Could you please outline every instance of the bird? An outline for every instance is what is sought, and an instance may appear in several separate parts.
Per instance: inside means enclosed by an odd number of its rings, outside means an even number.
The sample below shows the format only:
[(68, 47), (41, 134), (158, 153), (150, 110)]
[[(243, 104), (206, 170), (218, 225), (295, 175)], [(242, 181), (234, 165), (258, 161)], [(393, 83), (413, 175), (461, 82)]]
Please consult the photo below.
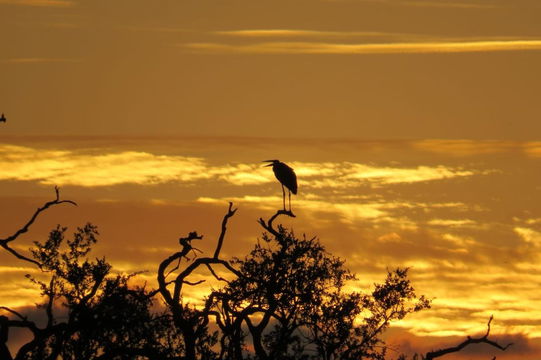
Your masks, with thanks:
[(0, 122), (6, 122), (7, 120), (3, 113), (2, 113), (0, 118)]
[(298, 187), (297, 182), (297, 178), (295, 173), (293, 169), (286, 164), (277, 160), (266, 160), (263, 162), (269, 162), (269, 164), (264, 166), (272, 166), (273, 171), (276, 177), (281, 184), (283, 193), (283, 201), (284, 211), (286, 211), (285, 200), (285, 191), (284, 186), (288, 189), (289, 203), (289, 211), (291, 214), (291, 193), (296, 195)]

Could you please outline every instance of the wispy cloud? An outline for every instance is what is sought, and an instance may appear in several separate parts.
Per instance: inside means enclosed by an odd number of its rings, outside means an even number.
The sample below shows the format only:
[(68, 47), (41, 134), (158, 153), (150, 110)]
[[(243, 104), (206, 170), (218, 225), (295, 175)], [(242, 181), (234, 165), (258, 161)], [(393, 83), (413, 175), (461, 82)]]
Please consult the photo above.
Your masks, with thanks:
[(541, 233), (530, 228), (522, 227), (515, 227), (514, 230), (527, 244), (537, 247), (541, 247)]
[(428, 222), (429, 225), (441, 226), (446, 227), (464, 227), (475, 226), (476, 224), (477, 223), (473, 220), (469, 219), (433, 219)]
[(455, 140), (437, 139), (430, 139), (410, 142), (410, 146), (415, 149), (454, 156), (467, 156), (484, 155), (502, 153), (513, 153), (522, 154), (534, 158), (541, 157), (541, 142), (535, 141), (525, 141), (527, 142), (504, 140), (475, 140), (459, 139)]
[(65, 0), (0, 0), (0, 5), (2, 4), (19, 5), (24, 6), (47, 7), (70, 7), (75, 5), (75, 1)]
[(251, 44), (232, 44), (205, 42), (181, 44), (180, 46), (199, 53), (232, 54), (331, 54), (340, 55), (355, 54), (359, 55), (366, 54), (424, 54), (447, 53), (491, 52), (506, 51), (522, 51), (541, 50), (541, 40), (517, 40), (466, 41), (458, 42), (415, 42), (350, 44), (340, 43), (310, 42), (266, 42)]
[(206, 166), (201, 159), (192, 157), (155, 155), (143, 152), (124, 152), (105, 154), (81, 154), (70, 151), (38, 150), (26, 147), (5, 145), (0, 147), (0, 167), (5, 170), (0, 175), (0, 179), (32, 180), (45, 184), (72, 185), (89, 187), (94, 186), (108, 186), (122, 184), (153, 184), (174, 181), (188, 182), (209, 177), (206, 173)]
[[(267, 184), (275, 181), (272, 171), (263, 167), (259, 163), (211, 165), (201, 158), (172, 155), (158, 155), (146, 152), (126, 151), (100, 154), (67, 150), (40, 150), (29, 147), (10, 145), (1, 145), (0, 150), (0, 168), (4, 169), (0, 175), (0, 180), (12, 180), (35, 181), (45, 184), (70, 185), (89, 187), (128, 184), (150, 185), (171, 182), (189, 183), (204, 180), (222, 181), (238, 186)], [(296, 171), (301, 185), (307, 188), (319, 189), (330, 188), (336, 190), (368, 185), (377, 186), (414, 183), (472, 176), (479, 173), (471, 170), (441, 166), (420, 166), (412, 168), (403, 167), (381, 167), (349, 162), (339, 162), (313, 163), (291, 162)]]
[(411, 147), (421, 150), (458, 156), (464, 156), (500, 153), (512, 151), (520, 151), (531, 147), (527, 144), (511, 141), (472, 140), (460, 139), (454, 140), (430, 139), (428, 140), (422, 140), (413, 142)]
[(327, 31), (298, 29), (246, 29), (242, 30), (216, 31), (211, 34), (233, 37), (246, 38), (294, 38), (306, 37), (327, 38), (340, 38), (363, 37), (400, 37), (408, 35), (413, 36), (410, 34), (404, 34), (383, 32), (369, 31), (360, 32), (360, 31)]

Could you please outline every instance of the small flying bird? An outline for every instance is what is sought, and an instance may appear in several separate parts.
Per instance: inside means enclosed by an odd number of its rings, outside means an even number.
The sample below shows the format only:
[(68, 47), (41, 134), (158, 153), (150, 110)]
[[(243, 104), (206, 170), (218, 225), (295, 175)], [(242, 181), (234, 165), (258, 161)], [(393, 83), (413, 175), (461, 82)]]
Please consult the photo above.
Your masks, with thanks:
[(291, 212), (291, 193), (297, 195), (297, 180), (296, 175), (293, 169), (284, 163), (277, 160), (267, 160), (263, 162), (269, 162), (270, 164), (264, 166), (272, 166), (273, 171), (276, 177), (281, 184), (283, 193), (283, 201), (284, 211), (286, 211), (285, 200), (285, 191), (284, 186), (288, 189), (289, 201), (289, 212)]
[(0, 118), (0, 122), (6, 122), (7, 120), (3, 113), (2, 113)]

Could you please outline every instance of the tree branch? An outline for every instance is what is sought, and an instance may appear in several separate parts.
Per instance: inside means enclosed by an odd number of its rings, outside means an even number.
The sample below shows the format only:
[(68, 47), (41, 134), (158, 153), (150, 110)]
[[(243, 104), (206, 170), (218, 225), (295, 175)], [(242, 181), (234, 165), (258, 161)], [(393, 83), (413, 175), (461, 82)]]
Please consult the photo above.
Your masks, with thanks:
[(32, 224), (33, 224), (39, 215), (50, 207), (56, 205), (64, 203), (68, 203), (77, 206), (76, 202), (69, 200), (60, 200), (59, 189), (57, 185), (55, 187), (56, 198), (53, 200), (46, 203), (42, 206), (38, 208), (24, 226), (19, 229), (12, 235), (0, 240), (0, 246), (6, 250), (11, 253), (16, 257), (20, 259), (34, 264), (41, 268), (42, 264), (19, 253), (10, 247), (9, 248), (9, 243), (17, 239), (21, 235), (27, 232)]
[(446, 348), (435, 351), (429, 352), (425, 355), (425, 360), (430, 360), (452, 353), (461, 351), (462, 349), (471, 344), (485, 343), (504, 351), (514, 343), (510, 343), (504, 346), (492, 340), (488, 339), (490, 332), (490, 326), (493, 319), (492, 314), (487, 325), (487, 331), (483, 337), (477, 338), (473, 338), (468, 336), (466, 340), (456, 346)]
[(191, 282), (187, 280), (183, 280), (183, 283), (193, 286), (198, 285), (206, 281), (207, 280), (202, 279), (200, 280), (199, 280), (195, 282)]
[(208, 264), (205, 264), (209, 270), (216, 279), (220, 281), (228, 282), (227, 280), (217, 275), (214, 270), (211, 266), (211, 265), (207, 263)]
[(275, 237), (279, 238), (281, 237), (280, 233), (273, 228), (273, 221), (280, 215), (286, 215), (292, 217), (296, 217), (291, 211), (285, 210), (279, 210), (268, 220), (267, 224), (261, 217), (259, 220), (259, 222), (262, 226), (264, 228), (275, 236)]
[(226, 230), (227, 223), (229, 218), (233, 216), (237, 210), (238, 209), (232, 209), (233, 203), (229, 201), (229, 206), (227, 214), (224, 217), (222, 223), (221, 232), (218, 241), (216, 249), (214, 254), (214, 258), (218, 258), (223, 242), (226, 232), (227, 228)]
[(19, 318), (24, 321), (27, 321), (27, 318), (22, 315), (16, 311), (9, 308), (8, 307), (0, 306), (0, 309), (3, 310), (7, 311), (7, 312), (11, 313)]
[(16, 311), (11, 309), (7, 307), (2, 306), (0, 309), (8, 312), (14, 315), (20, 319), (22, 320), (8, 320), (7, 325), (9, 327), (20, 327), (27, 328), (32, 331), (32, 333), (36, 334), (39, 330), (34, 322), (28, 320), (28, 318), (22, 315)]

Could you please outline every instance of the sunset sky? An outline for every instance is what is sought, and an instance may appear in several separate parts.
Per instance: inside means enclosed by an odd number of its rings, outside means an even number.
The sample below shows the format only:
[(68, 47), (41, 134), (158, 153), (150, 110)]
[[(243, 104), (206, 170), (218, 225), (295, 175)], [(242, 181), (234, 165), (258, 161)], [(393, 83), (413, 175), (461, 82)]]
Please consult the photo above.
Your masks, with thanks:
[[(0, 239), (9, 236), (20, 227), (40, 204), (54, 198), (54, 185), (60, 186), (62, 197), (76, 201), (79, 206), (60, 205), (43, 214), (30, 232), (16, 242), (23, 252), (36, 240), (43, 240), (57, 223), (74, 227), (90, 221), (99, 226), (101, 237), (94, 256), (106, 256), (118, 271), (149, 270), (139, 278), (153, 285), (158, 262), (178, 250), (178, 238), (194, 230), (206, 235), (199, 248), (211, 253), (229, 200), (238, 207), (223, 249), (225, 258), (245, 255), (262, 235), (256, 219), (270, 216), (281, 207), (281, 189), (270, 169), (262, 166), (261, 160), (280, 159), (293, 167), (299, 179), (299, 194), (292, 199), (296, 219), (283, 220), (299, 234), (318, 237), (330, 252), (343, 258), (360, 279), (350, 288), (365, 292), (395, 266), (409, 266), (414, 287), (433, 300), (433, 308), (395, 324), (387, 336), (399, 352), (423, 351), (460, 342), (465, 336), (482, 333), (491, 314), (495, 316), (492, 329), (495, 339), (517, 343), (505, 353), (489, 348), (474, 348), (454, 359), (541, 359), (541, 135), (541, 2), (537, 0), (260, 0), (0, 0), (0, 110), (8, 120), (0, 125)], [(3, 252), (0, 256), (0, 304), (30, 312), (39, 291), (23, 277), (32, 268)]]

